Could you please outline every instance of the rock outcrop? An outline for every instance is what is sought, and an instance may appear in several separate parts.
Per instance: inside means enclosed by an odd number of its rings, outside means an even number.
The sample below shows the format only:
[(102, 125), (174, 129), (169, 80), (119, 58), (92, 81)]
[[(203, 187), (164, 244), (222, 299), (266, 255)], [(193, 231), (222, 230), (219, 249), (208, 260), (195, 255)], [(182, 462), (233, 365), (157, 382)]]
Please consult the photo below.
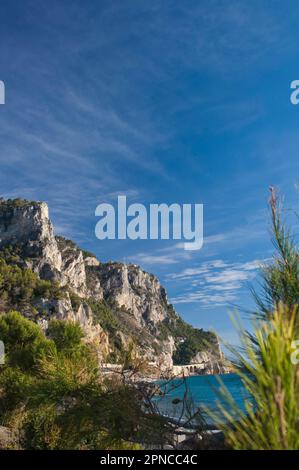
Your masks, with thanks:
[(63, 243), (59, 243), (60, 238), (54, 236), (54, 230), (51, 222), (49, 218), (49, 213), (47, 204), (43, 202), (32, 202), (21, 200), (6, 201), (2, 199), (0, 202), (0, 248), (9, 246), (17, 248), (20, 253), (26, 267), (31, 269), (35, 272), (43, 279), (56, 280), (62, 285), (69, 285), (73, 290), (79, 294), (84, 295), (86, 286), (85, 265), (83, 258), (82, 251), (76, 248), (76, 246), (70, 242), (71, 246), (63, 246)]
[(157, 278), (150, 274), (141, 270), (138, 266), (115, 263), (100, 265), (97, 270), (98, 277), (103, 290), (103, 295), (106, 299), (111, 297), (116, 301), (118, 305), (131, 312), (135, 319), (139, 322), (140, 326), (153, 325), (163, 321), (167, 316), (167, 300), (165, 290), (161, 286)]
[[(47, 331), (47, 322), (53, 316), (59, 319), (66, 319), (78, 322), (86, 333), (87, 340), (97, 344), (99, 355), (104, 360), (118, 359), (122, 350), (126, 350), (130, 344), (134, 344), (140, 355), (150, 362), (157, 364), (163, 369), (171, 369), (173, 364), (173, 355), (179, 346), (187, 339), (178, 327), (179, 322), (184, 323), (169, 304), (165, 290), (155, 276), (144, 271), (138, 266), (119, 263), (102, 263), (91, 254), (82, 250), (73, 242), (62, 237), (55, 236), (53, 227), (49, 217), (47, 204), (40, 202), (31, 202), (23, 200), (2, 200), (0, 202), (0, 250), (9, 250), (14, 254), (13, 258), (20, 267), (30, 269), (42, 279), (54, 282), (63, 289), (63, 294), (58, 298), (35, 298), (32, 305), (38, 313), (37, 320), (43, 329)], [(210, 345), (204, 351), (196, 350), (191, 362), (195, 364), (203, 363), (203, 368), (214, 367), (215, 361), (219, 364), (219, 372), (221, 372), (222, 357), (216, 337), (212, 333), (194, 329), (198, 336), (209, 337)]]
[(189, 364), (183, 365), (177, 365), (173, 366), (173, 371), (174, 375), (182, 375), (187, 376), (196, 374), (197, 375), (212, 375), (224, 373), (230, 373), (232, 369), (229, 363), (222, 354), (219, 343), (215, 351), (208, 350), (199, 352), (193, 356)]
[(54, 271), (61, 272), (62, 258), (55, 239), (54, 234), (53, 227), (49, 219), (48, 207), (46, 203), (41, 203), (22, 201), (17, 202), (11, 201), (4, 201), (3, 198), (0, 202), (0, 247), (9, 246), (17, 246), (21, 249), (24, 259), (30, 259), (32, 263), (30, 267), (35, 270), (37, 270), (40, 274), (48, 270), (54, 274)]

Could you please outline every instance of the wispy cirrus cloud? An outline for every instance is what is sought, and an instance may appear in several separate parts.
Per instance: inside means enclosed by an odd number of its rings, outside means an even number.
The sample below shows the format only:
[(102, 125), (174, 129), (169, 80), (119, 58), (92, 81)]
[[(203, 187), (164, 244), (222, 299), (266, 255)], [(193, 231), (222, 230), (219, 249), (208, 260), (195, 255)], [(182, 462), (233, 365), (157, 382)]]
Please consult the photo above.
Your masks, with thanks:
[(255, 278), (256, 272), (265, 261), (257, 259), (242, 263), (227, 263), (220, 259), (202, 263), (199, 267), (185, 269), (181, 272), (168, 275), (168, 279), (173, 282), (180, 283), (184, 283), (185, 287), (182, 294), (172, 298), (172, 303), (177, 304), (198, 303), (203, 307), (210, 308), (227, 305), (237, 300), (238, 296), (238, 291), (243, 288), (245, 283)]
[[(254, 219), (266, 202), (263, 198), (268, 184), (280, 184), (283, 176), (286, 186), (298, 167), (295, 113), (289, 115), (288, 84), (272, 70), (291, 70), (296, 50), (299, 10), (276, 2), (212, 0), (208, 2), (139, 1), (87, 2), (73, 1), (68, 3), (53, 0), (49, 9), (43, 2), (31, 2), (29, 10), (24, 2), (1, 2), (3, 25), (0, 32), (0, 68), (7, 85), (7, 104), (0, 109), (0, 177), (1, 193), (8, 197), (25, 197), (47, 201), (58, 232), (74, 239), (107, 259), (121, 259), (128, 254), (123, 243), (96, 240), (94, 234), (94, 209), (99, 202), (113, 202), (118, 194), (130, 194), (130, 199), (139, 202), (204, 202), (209, 219), (203, 249), (198, 253), (187, 253), (180, 244), (161, 249), (144, 241), (139, 244), (130, 260), (152, 270), (165, 281), (177, 303), (195, 303), (207, 308), (236, 301), (243, 285), (255, 275), (255, 260), (244, 263), (228, 263), (228, 260), (259, 258), (267, 253), (265, 244), (259, 242), (266, 239), (265, 213)], [(281, 123), (288, 129), (283, 140)], [(265, 142), (265, 129), (271, 138)], [(174, 271), (165, 279), (165, 272)]]
[(213, 309), (213, 308), (227, 305), (237, 300), (237, 296), (234, 292), (228, 291), (230, 292), (224, 292), (220, 294), (213, 293), (205, 291), (198, 292), (193, 292), (187, 293), (177, 297), (170, 299), (174, 305), (178, 304), (199, 303), (201, 307), (205, 308), (209, 308)]

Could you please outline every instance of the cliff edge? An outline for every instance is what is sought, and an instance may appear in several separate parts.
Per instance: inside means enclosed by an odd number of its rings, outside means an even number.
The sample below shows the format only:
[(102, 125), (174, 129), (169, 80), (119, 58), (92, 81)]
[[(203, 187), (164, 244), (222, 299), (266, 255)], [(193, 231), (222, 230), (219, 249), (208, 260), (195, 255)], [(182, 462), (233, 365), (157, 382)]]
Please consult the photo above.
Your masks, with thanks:
[[(2, 312), (14, 309), (40, 324), (46, 333), (49, 319), (54, 316), (59, 319), (68, 319), (78, 322), (86, 333), (87, 340), (97, 344), (99, 357), (103, 362), (118, 363), (127, 349), (133, 345), (139, 355), (149, 362), (159, 366), (162, 370), (171, 369), (173, 365), (200, 364), (197, 369), (198, 373), (226, 372), (226, 370), (216, 334), (194, 328), (183, 321), (168, 301), (166, 291), (155, 276), (142, 270), (139, 266), (115, 262), (101, 263), (93, 254), (81, 249), (72, 241), (55, 235), (46, 203), (19, 199), (0, 199), (0, 248), (1, 268), (5, 276), (11, 269), (18, 280), (13, 287), (8, 288), (6, 283), (0, 287), (0, 308)], [(20, 282), (30, 278), (30, 295), (20, 293)]]

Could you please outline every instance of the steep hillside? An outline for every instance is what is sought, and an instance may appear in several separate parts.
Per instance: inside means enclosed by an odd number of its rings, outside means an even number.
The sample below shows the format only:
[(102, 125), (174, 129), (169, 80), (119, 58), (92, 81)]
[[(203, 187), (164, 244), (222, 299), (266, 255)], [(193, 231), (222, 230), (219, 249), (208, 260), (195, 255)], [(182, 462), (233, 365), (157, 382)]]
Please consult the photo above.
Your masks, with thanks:
[(12, 200), (0, 199), (0, 310), (4, 312), (13, 309), (20, 311), (23, 315), (36, 321), (47, 334), (48, 319), (54, 316), (59, 319), (70, 319), (79, 323), (87, 334), (88, 340), (97, 344), (99, 356), (105, 362), (119, 362), (129, 345), (134, 344), (140, 355), (149, 361), (158, 364), (164, 369), (171, 368), (173, 364), (202, 363), (203, 372), (215, 371), (215, 363), (220, 372), (222, 367), (222, 357), (217, 338), (213, 333), (193, 328), (181, 319), (168, 301), (165, 290), (155, 276), (144, 271), (136, 265), (117, 263), (101, 263), (94, 255), (79, 248), (74, 242), (55, 235), (49, 216), (47, 204), (18, 199)]

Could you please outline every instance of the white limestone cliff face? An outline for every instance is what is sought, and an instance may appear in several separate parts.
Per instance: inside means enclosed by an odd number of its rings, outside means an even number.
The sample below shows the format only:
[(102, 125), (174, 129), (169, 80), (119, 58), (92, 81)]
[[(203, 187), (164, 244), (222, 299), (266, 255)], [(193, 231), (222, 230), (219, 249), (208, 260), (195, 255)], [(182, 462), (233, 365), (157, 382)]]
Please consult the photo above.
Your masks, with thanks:
[(170, 335), (166, 338), (162, 339), (158, 338), (159, 334), (159, 327), (162, 322), (168, 318), (168, 302), (165, 290), (155, 276), (142, 270), (139, 266), (114, 262), (106, 263), (89, 263), (87, 270), (87, 280), (92, 283), (92, 292), (99, 297), (115, 303), (119, 312), (121, 322), (125, 323), (128, 327), (131, 335), (126, 335), (122, 332), (118, 332), (119, 339), (125, 349), (129, 345), (133, 335), (141, 335), (140, 342), (140, 352), (142, 357), (147, 358), (148, 361), (156, 364), (158, 369), (162, 371), (170, 371), (173, 365), (173, 354), (176, 347), (174, 338)]
[(115, 263), (109, 263), (98, 266), (97, 275), (103, 290), (104, 297), (113, 297), (118, 306), (131, 312), (135, 319), (143, 326), (151, 324), (153, 326), (164, 320), (167, 316), (167, 300), (165, 290), (161, 286), (157, 278), (150, 274), (141, 270), (138, 266)]
[[(67, 287), (63, 299), (36, 299), (34, 306), (38, 312), (39, 324), (46, 332), (48, 320), (52, 317), (78, 322), (86, 333), (86, 340), (97, 345), (99, 356), (103, 358), (113, 352), (113, 342), (117, 341), (125, 350), (132, 341), (138, 345), (139, 355), (156, 364), (163, 370), (170, 370), (173, 365), (173, 354), (180, 341), (169, 332), (161, 336), (161, 325), (173, 322), (176, 315), (175, 311), (171, 318), (166, 293), (156, 277), (144, 271), (138, 266), (119, 263), (101, 263), (89, 253), (83, 251), (71, 241), (55, 235), (49, 216), (47, 203), (39, 202), (31, 202), (22, 200), (6, 201), (0, 199), (0, 249), (11, 247), (14, 253), (18, 253), (19, 264), (36, 272), (40, 278), (57, 281), (59, 285)], [(103, 302), (113, 306), (112, 311), (119, 327), (114, 333), (113, 341), (110, 332), (104, 329), (100, 321), (96, 321), (88, 299)], [(220, 351), (212, 354), (208, 351), (199, 352), (192, 360), (192, 364), (197, 364), (199, 369), (212, 370), (217, 362), (221, 363)], [(78, 296), (74, 307), (68, 291)]]
[(38, 299), (35, 305), (39, 311), (43, 311), (46, 313), (45, 318), (43, 318), (38, 321), (42, 329), (46, 332), (48, 327), (48, 321), (46, 318), (56, 318), (62, 320), (66, 320), (75, 322), (79, 324), (84, 332), (86, 337), (86, 342), (94, 344), (97, 348), (99, 357), (104, 357), (111, 352), (108, 335), (99, 324), (94, 324), (93, 319), (93, 313), (90, 307), (84, 302), (81, 303), (77, 309), (73, 308), (69, 295), (67, 292), (64, 298), (59, 300), (53, 299)]
[(80, 295), (84, 295), (86, 286), (85, 265), (81, 250), (72, 248), (73, 249), (62, 248), (54, 235), (54, 231), (53, 226), (49, 218), (49, 213), (47, 204), (43, 202), (36, 202), (22, 201), (18, 204), (8, 201), (0, 200), (0, 247), (2, 248), (7, 246), (18, 247), (21, 251), (26, 266), (34, 271), (43, 279), (57, 280), (62, 285), (69, 285), (74, 291)]
[(155, 356), (153, 358), (153, 362), (156, 362), (158, 367), (162, 372), (167, 371), (172, 374), (173, 362), (173, 354), (175, 350), (175, 341), (173, 337), (169, 335), (168, 339), (162, 342), (162, 348), (161, 353), (157, 356), (159, 357)]
[(53, 227), (49, 219), (48, 207), (46, 203), (40, 202), (26, 203), (18, 205), (8, 204), (2, 200), (0, 202), (0, 247), (11, 246), (17, 245), (22, 247), (24, 256), (32, 259), (33, 267), (40, 272), (47, 264), (55, 270), (60, 271), (62, 262), (61, 255), (58, 249), (54, 234)]
[(89, 256), (84, 259), (82, 251), (72, 242), (61, 237), (55, 237), (53, 227), (49, 217), (48, 207), (46, 203), (25, 201), (18, 206), (13, 205), (9, 206), (6, 202), (0, 203), (0, 247), (11, 245), (20, 246), (27, 267), (33, 269), (41, 278), (56, 280), (63, 286), (67, 285), (76, 293), (82, 297), (91, 296), (98, 299), (112, 297), (118, 306), (131, 312), (137, 322), (142, 326), (151, 324), (153, 326), (164, 320), (167, 316), (167, 300), (165, 291), (161, 286), (157, 278), (136, 266), (117, 263), (110, 263), (102, 264), (94, 257)]
[(66, 240), (61, 237), (56, 237), (55, 239), (61, 254), (62, 259), (61, 268), (61, 284), (71, 286), (74, 291), (79, 295), (83, 296), (87, 294), (86, 281), (86, 277), (85, 264), (82, 252), (77, 246)]

